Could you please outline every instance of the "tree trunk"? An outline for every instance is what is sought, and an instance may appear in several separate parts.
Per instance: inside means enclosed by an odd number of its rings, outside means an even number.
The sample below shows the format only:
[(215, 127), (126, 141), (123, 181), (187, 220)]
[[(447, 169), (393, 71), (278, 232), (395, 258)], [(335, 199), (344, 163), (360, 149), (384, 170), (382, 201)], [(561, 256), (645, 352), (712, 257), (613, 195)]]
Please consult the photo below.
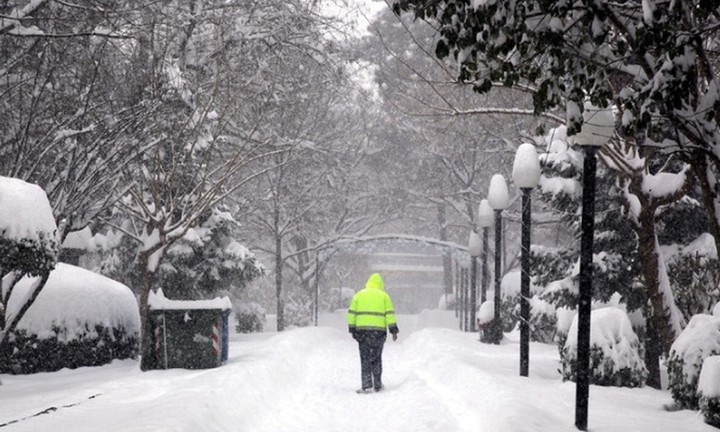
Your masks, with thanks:
[(138, 263), (140, 272), (141, 288), (139, 309), (140, 307), (140, 320), (141, 324), (140, 333), (140, 352), (143, 353), (144, 336), (147, 323), (147, 317), (149, 297), (152, 286), (152, 273), (149, 267), (149, 259), (153, 252), (151, 251), (143, 251), (138, 254)]
[[(282, 234), (280, 224), (280, 209), (278, 204), (276, 201), (273, 211), (273, 224), (275, 244), (274, 246), (275, 252), (275, 277), (276, 299), (276, 329), (278, 332), (283, 331), (285, 327), (284, 316), (283, 287), (282, 273), (283, 269), (282, 240)], [(274, 198), (277, 199), (277, 194)]]
[[(448, 253), (444, 252), (442, 256), (443, 264), (443, 279), (444, 293), (447, 295), (452, 295), (454, 291), (453, 292), (452, 256)], [(447, 241), (447, 225), (445, 208), (443, 204), (439, 204), (437, 218), (440, 229), (439, 234), (441, 241)]]
[(645, 361), (648, 372), (648, 377), (646, 383), (649, 386), (656, 389), (661, 389), (661, 379), (660, 362), (659, 360), (662, 354), (662, 345), (654, 329), (655, 324), (650, 323), (651, 319), (647, 319), (646, 333), (644, 341), (645, 349)]
[(282, 282), (282, 260), (281, 237), (276, 234), (275, 243), (275, 283), (277, 303), (276, 302), (277, 307), (276, 311), (277, 317), (277, 332), (283, 331), (285, 326), (284, 319), (284, 308)]
[(657, 248), (657, 241), (654, 215), (655, 207), (646, 203), (642, 203), (642, 208), (637, 229), (639, 250), (643, 279), (644, 298), (647, 303), (643, 309), (648, 329), (648, 336), (645, 341), (650, 343), (646, 348), (646, 365), (651, 374), (648, 379), (649, 385), (658, 385), (660, 381), (660, 371), (659, 366), (660, 356), (663, 352), (667, 355), (676, 336), (672, 323), (666, 300), (660, 286), (661, 280), (660, 270), (666, 268), (660, 265), (661, 257)]

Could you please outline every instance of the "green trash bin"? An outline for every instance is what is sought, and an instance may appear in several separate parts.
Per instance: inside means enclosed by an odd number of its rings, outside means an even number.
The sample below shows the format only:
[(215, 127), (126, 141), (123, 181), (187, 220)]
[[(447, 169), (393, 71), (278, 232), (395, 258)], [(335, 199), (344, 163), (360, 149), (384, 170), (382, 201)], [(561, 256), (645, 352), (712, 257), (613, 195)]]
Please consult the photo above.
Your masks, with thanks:
[(220, 299), (192, 301), (184, 301), (170, 300), (164, 297), (161, 290), (151, 296), (149, 303), (146, 328), (144, 333), (143, 356), (141, 366), (142, 370), (179, 368), (194, 369), (202, 369), (218, 367), (227, 359), (227, 348), (223, 349), (227, 344), (227, 333), (223, 331), (226, 319), (231, 310), (231, 304), (227, 297)]

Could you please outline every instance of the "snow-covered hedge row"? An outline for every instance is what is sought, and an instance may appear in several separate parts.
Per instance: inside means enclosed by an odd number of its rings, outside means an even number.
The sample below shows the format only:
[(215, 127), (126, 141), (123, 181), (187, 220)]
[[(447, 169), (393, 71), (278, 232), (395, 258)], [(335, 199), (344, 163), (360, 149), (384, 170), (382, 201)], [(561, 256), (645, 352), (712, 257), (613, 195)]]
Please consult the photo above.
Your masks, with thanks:
[[(0, 364), (0, 371), (7, 373), (29, 373), (104, 364), (113, 360), (137, 356), (140, 324), (139, 311), (136, 299), (129, 288), (117, 282), (86, 270), (66, 264), (59, 264), (50, 274), (48, 282), (11, 336), (8, 351), (4, 352)], [(26, 278), (18, 282), (8, 303), (8, 316), (16, 313), (36, 278)]]
[[(591, 319), (590, 352), (590, 365), (591, 369), (590, 382), (594, 384), (606, 386), (639, 387), (643, 385), (647, 376), (647, 370), (642, 355), (641, 345), (632, 327), (631, 321), (623, 310), (613, 307), (608, 307), (593, 311)], [(566, 337), (564, 344), (561, 348), (561, 355), (562, 375), (564, 380), (575, 380), (577, 372), (576, 368), (577, 348), (577, 317), (575, 317)]]
[(672, 345), (667, 362), (667, 366), (669, 382), (669, 388), (676, 404), (681, 408), (699, 409), (698, 381), (700, 373), (704, 360), (708, 357), (720, 354), (720, 316), (703, 314), (693, 316), (685, 329)]

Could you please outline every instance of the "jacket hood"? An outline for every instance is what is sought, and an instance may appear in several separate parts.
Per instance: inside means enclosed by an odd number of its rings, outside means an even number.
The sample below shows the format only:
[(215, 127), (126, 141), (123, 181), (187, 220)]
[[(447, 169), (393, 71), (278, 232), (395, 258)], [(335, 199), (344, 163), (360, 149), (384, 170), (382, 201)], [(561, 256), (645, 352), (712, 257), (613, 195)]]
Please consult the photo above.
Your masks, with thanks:
[(367, 282), (365, 287), (368, 288), (373, 288), (383, 290), (384, 288), (384, 283), (380, 274), (379, 273), (375, 273), (370, 276), (370, 277)]

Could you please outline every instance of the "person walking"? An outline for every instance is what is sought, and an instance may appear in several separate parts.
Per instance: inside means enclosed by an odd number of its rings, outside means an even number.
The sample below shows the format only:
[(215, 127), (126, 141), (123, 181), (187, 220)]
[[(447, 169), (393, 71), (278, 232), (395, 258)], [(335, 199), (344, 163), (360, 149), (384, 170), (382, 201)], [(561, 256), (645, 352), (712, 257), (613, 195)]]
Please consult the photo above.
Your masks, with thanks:
[(387, 338), (387, 330), (391, 333), (393, 341), (397, 341), (397, 336), (399, 331), (391, 298), (384, 290), (384, 283), (380, 273), (374, 273), (369, 278), (364, 288), (356, 293), (353, 297), (348, 310), (348, 319), (349, 331), (354, 339), (358, 342), (361, 362), (361, 387), (356, 393), (366, 393), (381, 391), (384, 387), (382, 383), (382, 351)]

